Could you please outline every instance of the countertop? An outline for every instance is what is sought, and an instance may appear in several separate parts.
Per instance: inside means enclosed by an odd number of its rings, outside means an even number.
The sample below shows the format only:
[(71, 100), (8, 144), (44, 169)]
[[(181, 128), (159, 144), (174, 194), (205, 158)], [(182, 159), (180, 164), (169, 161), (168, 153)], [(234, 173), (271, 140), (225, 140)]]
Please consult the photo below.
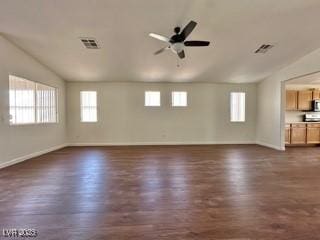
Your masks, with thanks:
[(319, 124), (320, 122), (306, 122), (300, 121), (302, 122), (287, 122), (284, 124), (301, 124), (299, 123), (304, 124)]

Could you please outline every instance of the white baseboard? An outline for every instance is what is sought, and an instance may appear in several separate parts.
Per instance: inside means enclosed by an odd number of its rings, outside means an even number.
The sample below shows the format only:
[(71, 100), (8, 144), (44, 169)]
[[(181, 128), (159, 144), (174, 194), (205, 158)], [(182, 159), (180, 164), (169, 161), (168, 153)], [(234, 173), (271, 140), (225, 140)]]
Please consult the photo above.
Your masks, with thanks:
[(3, 163), (0, 163), (0, 169), (3, 168), (16, 164), (29, 159), (40, 156), (41, 155), (54, 151), (68, 146), (68, 144), (64, 144), (56, 146), (55, 146), (48, 149), (43, 150), (36, 152), (20, 157), (14, 159)]
[(68, 146), (118, 146), (133, 146), (152, 145), (214, 145), (233, 144), (256, 144), (256, 142), (254, 141), (223, 141), (215, 142), (209, 141), (201, 142), (196, 141), (194, 142), (118, 142), (114, 143), (108, 142), (88, 143), (83, 142), (81, 143), (69, 143)]
[(271, 144), (259, 141), (257, 141), (256, 144), (266, 147), (271, 148), (277, 150), (284, 151), (285, 149), (284, 147), (280, 147), (276, 145)]

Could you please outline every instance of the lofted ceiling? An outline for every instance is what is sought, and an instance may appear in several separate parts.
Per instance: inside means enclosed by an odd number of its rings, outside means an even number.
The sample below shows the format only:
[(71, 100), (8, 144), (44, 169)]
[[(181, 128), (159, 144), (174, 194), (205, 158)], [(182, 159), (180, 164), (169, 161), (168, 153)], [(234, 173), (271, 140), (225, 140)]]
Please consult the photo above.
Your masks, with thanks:
[[(303, 56), (320, 47), (320, 33), (319, 29), (320, 15), (320, 0), (158, 0), (30, 0), (26, 1), (16, 0), (1, 0), (0, 17), (0, 33), (40, 61), (67, 81), (133, 81), (156, 82), (256, 82), (266, 77)], [(152, 53), (166, 45), (148, 36), (150, 31), (171, 37), (175, 26), (183, 26), (193, 19), (199, 24), (187, 40), (208, 40), (212, 43), (210, 47), (186, 49), (186, 59), (178, 62), (181, 67), (177, 67), (177, 58), (170, 50), (155, 57)], [(99, 49), (87, 49), (83, 47), (79, 37), (94, 37), (102, 48)], [(254, 52), (261, 44), (271, 44), (276, 46), (265, 54), (255, 54)]]

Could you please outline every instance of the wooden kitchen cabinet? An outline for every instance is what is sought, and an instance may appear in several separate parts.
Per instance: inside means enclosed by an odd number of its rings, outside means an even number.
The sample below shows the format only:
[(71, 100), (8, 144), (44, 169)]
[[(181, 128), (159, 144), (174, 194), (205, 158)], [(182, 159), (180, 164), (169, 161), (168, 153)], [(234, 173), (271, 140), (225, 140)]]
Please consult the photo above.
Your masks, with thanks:
[(291, 128), (290, 124), (286, 124), (285, 131), (285, 144), (290, 144), (291, 142)]
[(305, 144), (303, 145), (310, 144), (320, 144), (320, 123), (295, 123), (289, 124), (288, 122), (285, 127), (285, 143), (286, 145), (295, 144)]
[(320, 142), (320, 124), (308, 124), (307, 127), (307, 144), (319, 144)]
[(292, 90), (287, 90), (286, 93), (286, 110), (297, 110), (298, 104), (297, 106), (298, 102), (298, 91)]
[(295, 124), (291, 124), (291, 142), (289, 143), (294, 144), (306, 144), (307, 130), (306, 124), (301, 123), (297, 123)]
[(307, 110), (312, 110), (312, 109), (313, 91), (309, 90), (301, 90), (303, 91), (298, 91), (298, 110), (304, 110), (309, 111)]
[(313, 93), (313, 100), (320, 99), (320, 90), (314, 90)]
[(313, 110), (312, 101), (316, 99), (320, 99), (320, 90), (298, 90), (300, 91), (294, 90), (287, 90), (286, 93), (286, 110), (288, 111), (292, 111), (296, 110), (301, 111), (309, 111)]

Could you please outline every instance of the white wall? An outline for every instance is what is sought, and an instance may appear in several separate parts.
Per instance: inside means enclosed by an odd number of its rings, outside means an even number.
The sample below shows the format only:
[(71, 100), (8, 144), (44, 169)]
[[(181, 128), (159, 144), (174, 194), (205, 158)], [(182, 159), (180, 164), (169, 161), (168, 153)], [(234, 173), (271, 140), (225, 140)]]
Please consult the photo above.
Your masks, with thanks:
[[(75, 83), (68, 82), (67, 87), (68, 134), (70, 143), (75, 144), (132, 144), (189, 143), (255, 143), (256, 101), (256, 84), (229, 84), (181, 83), (177, 84), (165, 83)], [(98, 91), (99, 119), (98, 123), (80, 123), (80, 90), (94, 90)], [(245, 123), (231, 123), (229, 119), (229, 95), (231, 91), (245, 91), (247, 95), (247, 118)], [(162, 107), (144, 107), (144, 90), (161, 90)], [(188, 108), (174, 108), (170, 106), (172, 90), (188, 91)]]
[[(66, 127), (65, 101), (66, 91), (64, 81), (38, 62), (2, 37), (0, 35), (0, 50), (1, 54), (0, 65), (0, 167), (13, 160), (65, 144), (68, 130), (68, 142), (75, 144), (119, 144), (186, 143), (249, 143), (256, 142), (279, 149), (284, 149), (284, 86), (283, 81), (309, 73), (320, 71), (320, 49), (308, 55), (268, 78), (257, 84), (208, 84), (204, 83), (180, 84), (161, 83), (157, 84), (147, 83), (67, 83), (67, 92), (68, 127)], [(59, 88), (59, 124), (32, 125), (22, 126), (9, 126), (8, 107), (8, 74), (12, 74), (32, 80), (50, 84)], [(80, 123), (79, 90), (97, 90), (99, 105), (99, 122), (95, 124)], [(243, 123), (229, 123), (229, 95), (230, 91), (247, 91), (247, 121)], [(170, 105), (170, 94), (171, 90), (187, 90), (189, 95), (189, 107), (173, 109)], [(162, 94), (162, 108), (144, 108), (144, 90), (160, 90)]]
[(285, 111), (285, 86), (284, 81), (308, 74), (320, 71), (320, 49), (309, 54), (264, 80), (258, 84), (257, 93), (258, 106), (257, 117), (257, 142), (268, 146), (283, 150), (285, 148), (284, 139)]
[(304, 117), (307, 112), (297, 111), (286, 111), (285, 114), (285, 122), (288, 123), (295, 123), (302, 122), (304, 121)]
[[(8, 165), (10, 161), (18, 161), (22, 159), (26, 156), (31, 156), (35, 153), (40, 152), (65, 144), (66, 140), (66, 126), (65, 103), (65, 83), (61, 79), (31, 57), (8, 41), (0, 35), (0, 51), (1, 55), (0, 60), (0, 167)], [(31, 80), (49, 84), (58, 88), (59, 90), (59, 124), (28, 125), (20, 126), (9, 126), (9, 82), (8, 77), (11, 74), (29, 79)]]
[(275, 79), (268, 79), (259, 83), (257, 89), (257, 118), (256, 127), (257, 125), (256, 137), (257, 143), (263, 145), (277, 149), (283, 149), (281, 142), (281, 121), (282, 121), (280, 113), (282, 108), (281, 103), (281, 93), (282, 91), (281, 86), (281, 82)]

